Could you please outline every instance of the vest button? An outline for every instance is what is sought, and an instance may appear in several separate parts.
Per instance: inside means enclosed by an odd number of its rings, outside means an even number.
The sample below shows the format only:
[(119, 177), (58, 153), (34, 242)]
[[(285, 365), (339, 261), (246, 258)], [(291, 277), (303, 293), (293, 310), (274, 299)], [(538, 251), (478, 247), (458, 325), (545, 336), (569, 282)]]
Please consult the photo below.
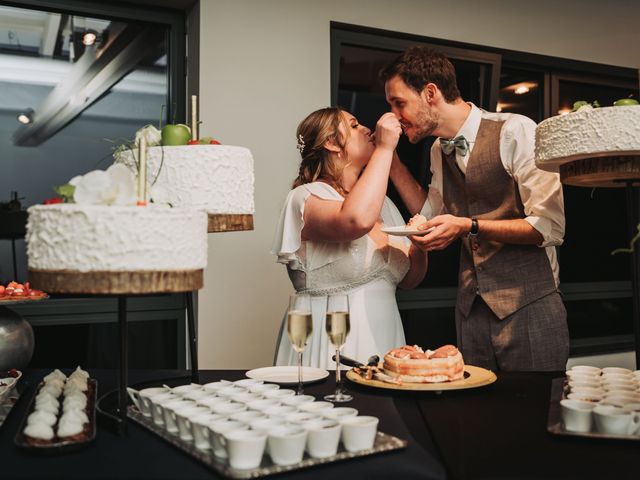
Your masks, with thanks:
[(476, 270), (479, 272), (481, 272), (483, 269), (484, 268), (480, 265), (476, 267)]

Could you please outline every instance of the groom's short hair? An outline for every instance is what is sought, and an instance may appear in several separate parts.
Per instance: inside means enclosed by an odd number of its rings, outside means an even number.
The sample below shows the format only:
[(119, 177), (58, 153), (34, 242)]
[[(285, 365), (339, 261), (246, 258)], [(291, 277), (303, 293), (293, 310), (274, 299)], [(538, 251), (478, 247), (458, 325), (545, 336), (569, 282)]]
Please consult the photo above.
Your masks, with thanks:
[(420, 94), (426, 84), (433, 83), (440, 89), (446, 101), (450, 103), (461, 96), (457, 84), (455, 69), (450, 60), (443, 54), (431, 48), (424, 46), (414, 46), (408, 48), (380, 71), (380, 79), (385, 82), (396, 76), (400, 77), (410, 88)]

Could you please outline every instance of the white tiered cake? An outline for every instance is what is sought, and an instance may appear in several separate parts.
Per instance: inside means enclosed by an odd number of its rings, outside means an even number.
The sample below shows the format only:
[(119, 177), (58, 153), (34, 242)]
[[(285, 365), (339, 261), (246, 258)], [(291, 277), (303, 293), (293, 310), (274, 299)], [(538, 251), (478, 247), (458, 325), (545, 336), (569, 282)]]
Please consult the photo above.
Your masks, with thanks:
[(599, 157), (613, 157), (635, 155), (640, 155), (640, 106), (617, 106), (597, 108), (582, 108), (575, 112), (552, 117), (541, 122), (536, 129), (535, 156), (535, 162), (538, 168), (545, 170), (557, 172), (560, 165), (581, 159)]
[[(190, 145), (186, 146), (160, 146), (152, 147), (147, 150), (148, 173), (147, 177), (152, 201), (156, 203), (168, 203), (175, 207), (202, 208), (210, 214), (245, 214), (252, 215), (254, 211), (254, 179), (253, 160), (250, 150), (243, 147), (224, 145)], [(129, 150), (120, 154), (118, 160), (130, 167), (135, 167), (137, 153)]]
[(30, 279), (33, 284), (40, 285), (50, 291), (61, 293), (147, 293), (167, 291), (191, 291), (202, 287), (202, 272), (207, 262), (207, 214), (201, 210), (150, 205), (146, 207), (130, 206), (65, 204), (32, 206), (28, 209), (29, 217), (26, 236)]

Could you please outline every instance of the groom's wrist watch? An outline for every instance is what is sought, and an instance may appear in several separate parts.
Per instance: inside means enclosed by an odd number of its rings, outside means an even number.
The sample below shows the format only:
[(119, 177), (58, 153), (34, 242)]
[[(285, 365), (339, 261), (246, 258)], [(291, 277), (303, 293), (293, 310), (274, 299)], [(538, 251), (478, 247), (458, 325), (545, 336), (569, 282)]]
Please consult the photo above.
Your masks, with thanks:
[(478, 236), (479, 230), (478, 222), (476, 217), (471, 217), (471, 225), (470, 230), (468, 234), (469, 239), (474, 239)]

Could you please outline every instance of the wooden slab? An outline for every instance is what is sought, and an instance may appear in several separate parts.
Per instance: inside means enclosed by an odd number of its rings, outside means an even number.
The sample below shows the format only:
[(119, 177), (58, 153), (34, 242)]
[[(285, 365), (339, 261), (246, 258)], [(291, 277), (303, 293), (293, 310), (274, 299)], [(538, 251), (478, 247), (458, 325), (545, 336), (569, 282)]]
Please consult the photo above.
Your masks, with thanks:
[(608, 156), (589, 158), (577, 160), (560, 165), (559, 169), (561, 182), (568, 185), (586, 187), (596, 187), (621, 188), (626, 186), (625, 181), (633, 180), (635, 184), (640, 184), (640, 155)]
[(210, 214), (208, 216), (208, 233), (219, 232), (240, 231), (253, 230), (253, 214)]
[(200, 289), (203, 285), (203, 270), (163, 271), (148, 271), (114, 272), (101, 271), (91, 272), (82, 272), (66, 270), (52, 271), (29, 269), (29, 282), (36, 288), (52, 293), (79, 294), (143, 294), (188, 292)]
[(482, 387), (491, 384), (497, 380), (496, 374), (489, 370), (483, 368), (470, 365), (464, 365), (465, 374), (463, 379), (449, 382), (429, 383), (410, 383), (396, 384), (384, 382), (377, 380), (368, 380), (351, 370), (347, 372), (346, 377), (355, 383), (377, 388), (396, 390), (425, 391), (434, 391), (457, 390)]

